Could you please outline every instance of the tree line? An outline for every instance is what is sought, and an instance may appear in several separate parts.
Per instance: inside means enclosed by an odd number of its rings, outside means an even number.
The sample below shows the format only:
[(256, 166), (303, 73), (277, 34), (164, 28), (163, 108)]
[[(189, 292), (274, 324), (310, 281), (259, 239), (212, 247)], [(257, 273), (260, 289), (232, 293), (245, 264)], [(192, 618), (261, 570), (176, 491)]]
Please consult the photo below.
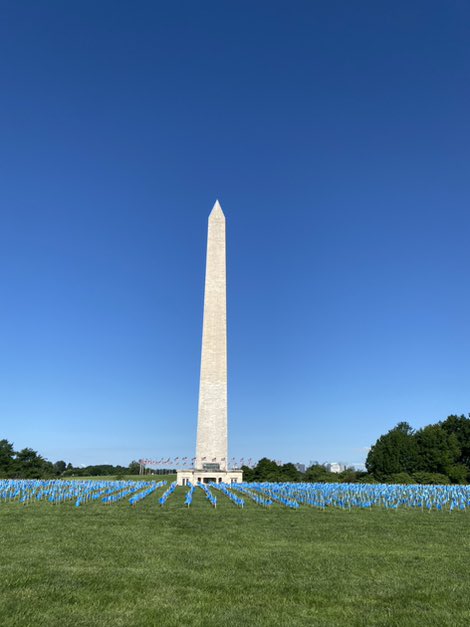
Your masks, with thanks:
[(375, 480), (395, 483), (466, 484), (470, 478), (470, 416), (449, 415), (445, 420), (415, 430), (406, 422), (400, 422), (386, 434), (381, 436), (371, 448), (367, 457), (366, 466), (368, 472)]
[(139, 463), (134, 461), (127, 466), (99, 465), (92, 465), (84, 467), (76, 467), (62, 460), (51, 462), (46, 459), (36, 451), (31, 448), (24, 448), (19, 451), (14, 451), (14, 444), (3, 438), (0, 442), (0, 478), (45, 479), (74, 476), (99, 476), (112, 475), (117, 477), (132, 474), (139, 474)]
[(246, 466), (242, 466), (243, 474), (243, 480), (249, 482), (310, 482), (314, 483), (335, 482), (368, 482), (370, 478), (366, 472), (358, 471), (351, 467), (346, 469), (340, 473), (334, 473), (330, 471), (324, 466), (320, 464), (314, 464), (307, 468), (305, 472), (301, 472), (293, 463), (277, 464), (277, 462), (268, 458), (264, 457), (253, 468)]

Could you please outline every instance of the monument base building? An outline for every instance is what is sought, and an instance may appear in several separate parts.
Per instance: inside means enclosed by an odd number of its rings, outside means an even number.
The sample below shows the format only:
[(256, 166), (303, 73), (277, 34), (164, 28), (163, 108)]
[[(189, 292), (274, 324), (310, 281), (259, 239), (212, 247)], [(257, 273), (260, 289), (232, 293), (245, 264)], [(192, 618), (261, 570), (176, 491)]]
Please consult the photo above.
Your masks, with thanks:
[(202, 483), (228, 483), (226, 484), (241, 483), (243, 480), (243, 472), (240, 470), (225, 471), (204, 469), (202, 470), (191, 469), (187, 470), (177, 470), (177, 484), (181, 486), (187, 485), (189, 482), (195, 485), (199, 482)]

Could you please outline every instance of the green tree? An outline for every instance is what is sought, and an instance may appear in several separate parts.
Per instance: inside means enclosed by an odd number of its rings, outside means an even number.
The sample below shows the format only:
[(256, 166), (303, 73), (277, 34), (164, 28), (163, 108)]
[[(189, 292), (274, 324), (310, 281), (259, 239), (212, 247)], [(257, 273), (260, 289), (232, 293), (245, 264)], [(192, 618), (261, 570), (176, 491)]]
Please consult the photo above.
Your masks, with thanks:
[(366, 462), (366, 468), (374, 477), (380, 480), (384, 480), (391, 475), (402, 472), (411, 473), (418, 468), (418, 450), (416, 441), (413, 430), (407, 422), (399, 422), (397, 426), (384, 435), (379, 438), (369, 451)]
[(286, 463), (279, 467), (279, 477), (280, 477), (279, 481), (286, 482), (296, 482), (300, 481), (302, 477), (302, 473), (299, 472), (293, 463)]
[(128, 474), (134, 475), (138, 475), (140, 472), (140, 465), (138, 461), (133, 460), (133, 461), (130, 462), (128, 469)]
[(418, 463), (417, 470), (427, 472), (447, 475), (448, 469), (459, 461), (460, 454), (460, 450), (457, 437), (454, 432), (449, 434), (440, 424), (433, 424), (420, 429), (415, 436), (418, 449)]
[(388, 481), (389, 483), (398, 484), (413, 484), (414, 482), (413, 478), (410, 474), (402, 472), (400, 473), (396, 473), (389, 476)]
[(6, 477), (10, 475), (13, 467), (15, 453), (13, 448), (13, 444), (3, 438), (0, 442), (0, 476)]
[(460, 450), (459, 464), (464, 464), (470, 471), (470, 418), (463, 415), (458, 416), (456, 415), (449, 415), (447, 419), (439, 424), (449, 435), (453, 434), (456, 436)]
[(449, 467), (447, 471), (447, 474), (452, 483), (457, 484), (464, 484), (468, 483), (469, 471), (465, 464), (456, 464)]
[(13, 468), (13, 472), (14, 476), (24, 478), (44, 478), (53, 474), (53, 464), (44, 459), (39, 453), (30, 448), (25, 448), (16, 453)]
[(413, 479), (415, 483), (427, 485), (446, 485), (450, 483), (450, 480), (448, 476), (444, 474), (419, 471), (413, 474)]
[(245, 481), (250, 481), (263, 482), (267, 481), (274, 482), (294, 482), (301, 481), (303, 477), (302, 473), (298, 471), (293, 463), (287, 463), (279, 466), (274, 460), (264, 457), (252, 468), (246, 466), (242, 466), (243, 476)]
[(338, 481), (338, 476), (328, 470), (321, 464), (315, 464), (306, 469), (304, 476), (304, 481), (312, 483), (323, 483), (327, 482), (330, 483)]
[(276, 462), (265, 457), (258, 461), (257, 465), (254, 468), (254, 481), (277, 481), (280, 474), (280, 468)]
[(352, 467), (349, 467), (337, 475), (338, 477), (338, 481), (344, 483), (354, 483), (367, 474), (366, 472), (356, 470)]
[(53, 464), (53, 471), (55, 475), (59, 476), (63, 474), (66, 469), (66, 465), (65, 461), (61, 460), (57, 461)]
[(373, 477), (373, 475), (365, 473), (364, 476), (360, 477), (357, 481), (357, 483), (366, 484), (378, 484), (379, 482), (378, 480)]
[(243, 473), (243, 481), (246, 482), (251, 482), (255, 480), (254, 477), (255, 475), (254, 468), (251, 468), (245, 465), (241, 465), (241, 469)]

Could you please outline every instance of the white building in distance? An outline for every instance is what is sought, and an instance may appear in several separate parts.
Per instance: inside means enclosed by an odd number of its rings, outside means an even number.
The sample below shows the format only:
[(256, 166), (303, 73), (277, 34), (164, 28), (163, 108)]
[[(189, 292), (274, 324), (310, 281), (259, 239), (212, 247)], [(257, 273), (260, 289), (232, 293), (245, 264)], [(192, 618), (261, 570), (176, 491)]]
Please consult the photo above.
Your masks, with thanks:
[(346, 469), (346, 465), (341, 463), (335, 462), (329, 462), (322, 465), (330, 472), (335, 473), (340, 473)]

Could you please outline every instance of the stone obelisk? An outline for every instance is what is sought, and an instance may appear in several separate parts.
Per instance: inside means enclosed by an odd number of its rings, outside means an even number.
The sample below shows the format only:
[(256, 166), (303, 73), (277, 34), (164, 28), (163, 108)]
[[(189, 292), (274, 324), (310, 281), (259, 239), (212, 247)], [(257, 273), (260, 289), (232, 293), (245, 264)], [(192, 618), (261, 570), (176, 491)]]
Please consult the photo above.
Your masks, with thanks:
[(227, 382), (227, 339), (226, 306), (226, 244), (225, 217), (217, 200), (209, 217), (208, 227), (202, 345), (196, 451), (194, 469), (182, 469), (177, 472), (177, 485), (186, 485), (190, 483), (240, 483), (243, 479), (242, 470), (228, 469)]
[(217, 200), (208, 219), (208, 229), (202, 343), (197, 434), (195, 468), (226, 471), (228, 458), (227, 427), (227, 334), (226, 311), (226, 243), (225, 216)]

